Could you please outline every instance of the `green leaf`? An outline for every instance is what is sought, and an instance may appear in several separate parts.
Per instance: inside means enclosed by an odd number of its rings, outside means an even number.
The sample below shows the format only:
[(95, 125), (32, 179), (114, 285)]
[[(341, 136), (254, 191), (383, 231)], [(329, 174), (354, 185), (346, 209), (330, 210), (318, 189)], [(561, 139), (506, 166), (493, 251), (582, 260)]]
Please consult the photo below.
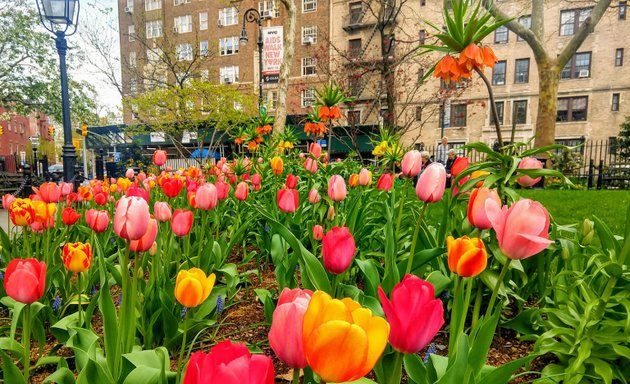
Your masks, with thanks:
[(53, 373), (47, 377), (43, 380), (42, 384), (52, 383), (61, 384), (75, 384), (75, 380), (74, 375), (72, 371), (66, 367), (63, 367), (58, 369)]
[(412, 354), (405, 354), (403, 360), (404, 368), (409, 378), (411, 378), (415, 383), (420, 384), (430, 384), (428, 373), (426, 368), (424, 364), (418, 355)]
[(590, 357), (583, 362), (586, 364), (592, 365), (596, 374), (599, 375), (605, 384), (612, 384), (613, 376), (612, 368), (609, 363), (601, 359), (594, 357)]
[(111, 375), (111, 373), (95, 360), (89, 359), (86, 364), (77, 377), (76, 384), (92, 384), (96, 383), (103, 384), (114, 384), (115, 382)]
[(443, 274), (441, 271), (433, 271), (426, 277), (426, 281), (430, 282), (434, 286), (435, 292), (435, 296), (438, 297), (451, 283), (451, 279)]
[(123, 371), (121, 377), (124, 378), (124, 383), (134, 384), (140, 382), (150, 384), (155, 383), (159, 383), (162, 376), (172, 376), (176, 373), (170, 372), (170, 361), (168, 351), (165, 347), (160, 347), (154, 350), (137, 351), (123, 355)]
[(355, 262), (359, 268), (365, 278), (365, 293), (370, 296), (377, 297), (377, 292), (379, 281), (379, 277), (378, 266), (377, 262), (373, 259), (363, 260), (355, 258)]
[(501, 366), (491, 371), (487, 374), (481, 377), (479, 383), (488, 383), (499, 384), (508, 383), (512, 377), (513, 374), (520, 368), (530, 363), (536, 356), (527, 356), (522, 358), (512, 361)]
[(0, 350), (9, 351), (13, 353), (17, 359), (22, 359), (24, 355), (24, 349), (21, 343), (19, 343), (13, 339), (8, 337), (2, 337), (0, 340)]
[(0, 358), (2, 361), (1, 365), (3, 373), (3, 378), (5, 383), (18, 384), (24, 384), (25, 382), (22, 372), (18, 368), (13, 361), (4, 351), (5, 350), (0, 349)]

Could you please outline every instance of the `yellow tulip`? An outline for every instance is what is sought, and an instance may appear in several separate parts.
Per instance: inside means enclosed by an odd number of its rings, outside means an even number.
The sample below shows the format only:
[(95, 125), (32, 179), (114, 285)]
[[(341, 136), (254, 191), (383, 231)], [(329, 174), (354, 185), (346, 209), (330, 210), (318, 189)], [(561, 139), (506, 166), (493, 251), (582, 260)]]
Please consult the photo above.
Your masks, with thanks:
[(193, 269), (179, 271), (176, 281), (175, 290), (175, 298), (184, 306), (190, 308), (196, 307), (205, 301), (208, 297), (214, 285), (216, 278), (215, 274), (213, 273), (206, 277), (205, 273), (200, 268), (191, 268)]
[(283, 170), (283, 159), (278, 156), (276, 156), (269, 160), (271, 161), (270, 162), (271, 168), (274, 174), (278, 175), (282, 174)]
[(341, 300), (331, 298), (326, 292), (316, 291), (313, 295), (304, 317), (303, 330), (303, 336), (305, 355), (309, 366), (326, 382), (338, 382), (353, 381), (361, 378), (371, 371), (386, 347), (390, 328), (386, 320), (380, 317), (372, 316), (371, 311), (350, 298), (345, 298)]

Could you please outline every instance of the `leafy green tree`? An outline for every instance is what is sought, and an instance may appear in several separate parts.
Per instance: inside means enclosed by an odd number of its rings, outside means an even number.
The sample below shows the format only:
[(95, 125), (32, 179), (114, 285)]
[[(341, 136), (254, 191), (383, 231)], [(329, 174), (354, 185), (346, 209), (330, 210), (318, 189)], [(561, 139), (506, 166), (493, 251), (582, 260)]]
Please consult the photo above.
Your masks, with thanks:
[(614, 143), (613, 143), (616, 154), (620, 156), (624, 160), (630, 159), (630, 116), (627, 116), (625, 122), (620, 125), (620, 131)]

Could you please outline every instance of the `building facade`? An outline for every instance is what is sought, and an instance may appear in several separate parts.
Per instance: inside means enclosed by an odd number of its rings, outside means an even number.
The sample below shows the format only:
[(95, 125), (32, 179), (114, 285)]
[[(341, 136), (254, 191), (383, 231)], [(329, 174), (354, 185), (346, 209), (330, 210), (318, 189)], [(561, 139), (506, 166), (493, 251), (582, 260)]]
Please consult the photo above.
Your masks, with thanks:
[(44, 113), (33, 113), (28, 116), (9, 114), (6, 109), (0, 106), (0, 116), (7, 118), (0, 120), (0, 126), (2, 133), (0, 136), (0, 156), (6, 157), (15, 155), (22, 156), (30, 156), (31, 146), (30, 138), (38, 137), (40, 141), (52, 142), (54, 138), (50, 135), (49, 126), (49, 119)]

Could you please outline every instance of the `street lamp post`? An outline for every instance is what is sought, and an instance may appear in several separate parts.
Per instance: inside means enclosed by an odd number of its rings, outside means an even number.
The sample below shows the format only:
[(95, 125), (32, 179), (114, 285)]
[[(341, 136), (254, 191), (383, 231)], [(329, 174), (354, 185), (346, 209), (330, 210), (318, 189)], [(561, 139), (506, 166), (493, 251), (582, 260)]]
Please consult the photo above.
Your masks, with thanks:
[(258, 26), (258, 38), (257, 43), (258, 49), (259, 91), (259, 111), (263, 106), (263, 66), (262, 62), (263, 48), (262, 23), (263, 18), (258, 10), (254, 8), (249, 8), (251, 9), (246, 10), (244, 14), (241, 33), (239, 41), (244, 46), (248, 41), (247, 31), (245, 27), (247, 22), (251, 23), (256, 22)]
[(63, 163), (64, 181), (69, 182), (74, 178), (76, 155), (75, 149), (72, 143), (72, 133), (66, 62), (66, 52), (68, 48), (66, 37), (75, 33), (78, 21), (79, 9), (79, 0), (37, 0), (37, 4), (41, 22), (46, 29), (55, 35), (56, 47), (59, 55), (60, 63), (60, 74), (62, 105), (64, 144), (62, 157)]

